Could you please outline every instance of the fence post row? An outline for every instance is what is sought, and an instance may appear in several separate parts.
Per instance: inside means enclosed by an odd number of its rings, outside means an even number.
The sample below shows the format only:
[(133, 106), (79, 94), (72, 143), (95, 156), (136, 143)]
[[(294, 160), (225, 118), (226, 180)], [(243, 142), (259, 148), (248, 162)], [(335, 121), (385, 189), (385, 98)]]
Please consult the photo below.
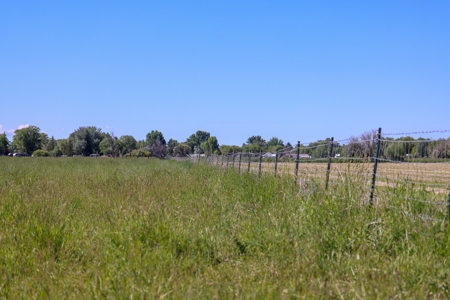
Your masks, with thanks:
[(325, 187), (327, 191), (328, 188), (329, 178), (331, 166), (331, 159), (334, 141), (334, 137), (331, 137), (331, 138), (328, 151), (328, 161), (326, 177), (326, 183)]
[(381, 135), (381, 128), (379, 128), (378, 131), (377, 137), (377, 141), (376, 152), (374, 160), (374, 166), (373, 170), (371, 187), (370, 192), (370, 197), (369, 201), (370, 205), (373, 205), (373, 198), (375, 186), (376, 178), (377, 167), (379, 156), (380, 151)]
[(300, 146), (300, 141), (298, 141), (297, 148), (296, 164), (295, 175), (295, 179), (294, 184), (297, 185), (298, 177), (298, 166), (299, 162)]

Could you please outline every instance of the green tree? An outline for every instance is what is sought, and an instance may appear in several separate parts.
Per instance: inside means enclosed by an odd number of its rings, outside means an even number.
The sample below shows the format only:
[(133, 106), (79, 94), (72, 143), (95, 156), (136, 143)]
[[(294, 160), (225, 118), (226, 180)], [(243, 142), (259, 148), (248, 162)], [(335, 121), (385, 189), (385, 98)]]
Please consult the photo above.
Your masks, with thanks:
[(260, 136), (259, 135), (257, 136), (252, 136), (247, 139), (246, 143), (249, 144), (257, 144), (263, 147), (267, 146), (267, 142)]
[(280, 139), (276, 137), (272, 137), (267, 143), (268, 148), (269, 147), (278, 146), (284, 147), (284, 142)]
[(154, 130), (153, 130), (146, 135), (146, 140), (147, 144), (152, 144), (156, 142), (156, 141), (160, 141), (160, 142), (164, 147), (166, 144), (166, 142), (163, 135), (160, 131)]
[(137, 143), (137, 142), (133, 136), (129, 135), (124, 135), (119, 138), (122, 147), (122, 151), (126, 151), (127, 153), (131, 153), (134, 148), (135, 150)]
[(210, 154), (214, 153), (214, 152), (219, 150), (219, 146), (217, 138), (215, 136), (211, 136), (213, 137), (208, 138), (208, 140), (201, 143), (200, 147), (203, 152), (209, 155)]
[(48, 140), (46, 144), (45, 149), (45, 150), (50, 151), (54, 150), (55, 146), (56, 148), (57, 143), (53, 136), (49, 139)]
[(108, 137), (106, 137), (102, 139), (102, 140), (99, 144), (99, 149), (101, 154), (106, 155), (112, 154), (112, 152), (110, 140)]
[(210, 137), (210, 133), (205, 131), (198, 130), (195, 134), (193, 134), (186, 140), (186, 144), (191, 148), (191, 153), (194, 152), (195, 152), (197, 146), (197, 149), (200, 148), (201, 143), (206, 142)]
[(168, 155), (170, 155), (174, 156), (174, 148), (179, 144), (177, 140), (170, 139), (167, 144), (167, 151)]
[(221, 145), (220, 148), (220, 152), (222, 155), (226, 155), (234, 153), (237, 153), (242, 151), (242, 148), (238, 146), (234, 145)]
[(87, 127), (80, 127), (72, 133), (71, 133), (69, 138), (73, 140), (73, 149), (75, 154), (80, 155), (88, 156), (91, 154), (99, 152), (99, 145), (104, 136), (101, 131), (101, 129), (94, 126), (89, 126)]
[(13, 142), (17, 145), (18, 149), (30, 155), (36, 150), (39, 149), (41, 140), (40, 128), (36, 126), (30, 126), (26, 128), (19, 129), (14, 132)]
[(259, 136), (252, 136), (247, 139), (246, 144), (243, 144), (242, 149), (244, 152), (248, 152), (257, 153), (263, 151), (265, 151), (267, 147), (267, 143), (262, 137), (258, 135)]
[(308, 148), (304, 151), (302, 147), (300, 149), (302, 154), (303, 153), (308, 154), (313, 157), (316, 158), (326, 158), (328, 155), (329, 144), (331, 140), (332, 139), (328, 138), (324, 140), (319, 140), (315, 142), (309, 143)]
[(40, 141), (39, 148), (43, 150), (46, 150), (47, 144), (49, 139), (48, 135), (44, 132), (40, 132)]
[(8, 151), (9, 141), (7, 137), (6, 133), (2, 133), (4, 134), (0, 134), (0, 155), (6, 155)]
[(191, 153), (191, 148), (185, 143), (180, 143), (176, 145), (173, 150), (173, 155), (179, 157), (184, 157)]
[(57, 140), (57, 142), (54, 152), (56, 155), (56, 156), (60, 155), (64, 155), (71, 156), (74, 154), (73, 149), (73, 139), (67, 138), (69, 139), (61, 139)]
[(276, 137), (272, 137), (267, 143), (268, 150), (271, 152), (276, 152), (274, 151), (279, 150), (283, 148), (284, 146), (284, 142)]
[(401, 137), (391, 142), (383, 142), (383, 155), (387, 158), (391, 160), (399, 161), (403, 161), (407, 157), (414, 156), (417, 151), (415, 147), (417, 143), (415, 142), (414, 138), (408, 136), (406, 137)]

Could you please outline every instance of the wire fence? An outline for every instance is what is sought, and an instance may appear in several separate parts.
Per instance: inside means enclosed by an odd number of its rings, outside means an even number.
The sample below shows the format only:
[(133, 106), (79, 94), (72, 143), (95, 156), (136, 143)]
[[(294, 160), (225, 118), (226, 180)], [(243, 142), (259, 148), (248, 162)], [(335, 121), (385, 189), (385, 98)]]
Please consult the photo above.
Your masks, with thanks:
[[(403, 215), (414, 218), (439, 221), (450, 220), (450, 139), (432, 139), (425, 136), (438, 132), (450, 132), (449, 130), (381, 134), (381, 127), (378, 132), (374, 131), (361, 136), (335, 141), (331, 137), (323, 141), (303, 144), (299, 142), (295, 147), (280, 149), (274, 152), (245, 153), (241, 152), (224, 155), (211, 155), (199, 154), (184, 158), (193, 162), (205, 162), (211, 165), (234, 169), (238, 172), (249, 172), (262, 176), (268, 172), (280, 176), (292, 176), (295, 183), (302, 192), (321, 187), (327, 190), (345, 186), (352, 192), (358, 192), (363, 201), (371, 205), (390, 207), (401, 211)], [(397, 139), (392, 137), (405, 136)]]

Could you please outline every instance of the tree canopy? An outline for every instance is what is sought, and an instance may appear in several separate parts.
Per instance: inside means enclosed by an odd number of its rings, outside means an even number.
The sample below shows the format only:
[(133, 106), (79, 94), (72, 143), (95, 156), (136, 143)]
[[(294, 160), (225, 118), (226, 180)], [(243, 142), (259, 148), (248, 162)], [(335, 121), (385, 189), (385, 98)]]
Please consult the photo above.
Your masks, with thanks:
[(200, 149), (205, 153), (209, 155), (215, 153), (219, 154), (218, 153), (219, 149), (219, 146), (217, 138), (215, 136), (211, 136), (205, 141), (200, 144)]
[(41, 137), (40, 132), (40, 128), (36, 126), (31, 125), (31, 126), (24, 128), (16, 130), (14, 133), (13, 141), (20, 151), (22, 151), (30, 155), (36, 150), (40, 148)]
[(71, 133), (69, 138), (73, 140), (73, 150), (75, 154), (87, 156), (94, 153), (98, 153), (100, 149), (99, 150), (99, 145), (104, 136), (103, 135), (100, 128), (93, 126), (86, 127), (80, 127), (72, 133)]
[(0, 155), (5, 155), (7, 154), (7, 150), (9, 145), (9, 141), (7, 137), (6, 133), (2, 133), (1, 135), (0, 133)]
[(210, 137), (210, 133), (205, 131), (198, 130), (195, 134), (193, 134), (187, 138), (186, 143), (191, 148), (191, 152), (196, 152), (195, 150), (200, 148), (201, 143), (206, 142)]
[(164, 146), (166, 146), (166, 140), (165, 140), (163, 135), (160, 131), (156, 130), (153, 130), (147, 134), (146, 137), (146, 141), (148, 144), (152, 144), (158, 141)]

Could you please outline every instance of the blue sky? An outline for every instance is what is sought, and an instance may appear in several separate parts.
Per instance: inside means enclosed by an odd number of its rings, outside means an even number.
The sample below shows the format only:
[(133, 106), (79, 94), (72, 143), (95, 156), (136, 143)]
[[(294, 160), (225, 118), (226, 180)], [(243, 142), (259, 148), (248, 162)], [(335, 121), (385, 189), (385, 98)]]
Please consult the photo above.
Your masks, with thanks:
[(250, 135), (260, 135), (267, 139), (276, 136), (287, 142), (312, 141), (332, 136), (340, 140), (381, 126), (384, 132), (401, 132), (450, 129), (450, 1), (0, 1), (0, 131), (6, 131), (11, 139), (13, 130), (27, 124), (37, 125), (43, 131), (58, 138), (65, 138), (79, 126), (97, 126), (118, 136), (129, 134), (140, 140), (151, 130), (161, 130), (167, 140), (171, 138), (183, 141), (196, 130), (205, 130), (216, 136), (221, 144), (242, 144)]

